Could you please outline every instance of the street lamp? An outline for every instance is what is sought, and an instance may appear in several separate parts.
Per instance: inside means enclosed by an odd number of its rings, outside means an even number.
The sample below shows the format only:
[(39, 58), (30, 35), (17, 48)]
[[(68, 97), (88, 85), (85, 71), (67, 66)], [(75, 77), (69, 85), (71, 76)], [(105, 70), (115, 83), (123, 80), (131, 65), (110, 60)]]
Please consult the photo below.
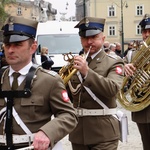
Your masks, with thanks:
[(70, 3), (66, 2), (66, 7), (64, 12), (59, 12), (61, 16), (60, 18), (62, 21), (66, 21), (67, 19), (66, 20), (66, 16), (68, 9), (69, 4)]
[(68, 10), (68, 7), (69, 3), (67, 1), (66, 3), (66, 10)]
[[(116, 4), (118, 3), (112, 2), (115, 4), (120, 8), (121, 8), (121, 35), (122, 41), (121, 39), (122, 43), (121, 41), (122, 45), (122, 54), (124, 54), (124, 30), (123, 17), (123, 7), (125, 6), (127, 9), (128, 5), (126, 1), (123, 2), (123, 0), (121, 0), (121, 5)], [(111, 7), (113, 8), (113, 3)]]
[(84, 14), (84, 18), (86, 15), (86, 4), (85, 0), (83, 0), (83, 6)]

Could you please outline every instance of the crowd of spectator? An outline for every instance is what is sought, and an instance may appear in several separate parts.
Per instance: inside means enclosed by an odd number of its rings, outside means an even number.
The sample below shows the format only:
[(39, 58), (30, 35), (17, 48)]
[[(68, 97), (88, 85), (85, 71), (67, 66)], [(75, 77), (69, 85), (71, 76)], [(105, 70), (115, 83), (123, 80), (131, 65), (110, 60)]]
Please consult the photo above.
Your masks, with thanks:
[(109, 41), (105, 41), (104, 44), (104, 49), (107, 54), (114, 56), (116, 55), (121, 57), (122, 58), (123, 58), (127, 55), (128, 51), (134, 48), (134, 41), (129, 42), (128, 45), (127, 49), (125, 50), (123, 54), (122, 53), (122, 45), (118, 42), (110, 43)]
[[(105, 41), (103, 47), (104, 45), (104, 49), (107, 54), (114, 56), (116, 56), (116, 55), (121, 57), (122, 58), (126, 57), (128, 52), (132, 49), (134, 48), (134, 41), (129, 42), (128, 45), (127, 49), (125, 50), (123, 54), (122, 53), (122, 49), (121, 49), (122, 47), (120, 43), (118, 42), (110, 43), (109, 41)], [(6, 63), (5, 58), (2, 46), (1, 45), (0, 54), (0, 68), (7, 65), (7, 61)], [(51, 63), (49, 68), (52, 68), (50, 67), (54, 64), (53, 63)], [(79, 54), (82, 53), (82, 50), (81, 50)], [(43, 63), (42, 59), (41, 62)], [(42, 55), (41, 56), (42, 58)], [(44, 67), (45, 69), (45, 66)]]

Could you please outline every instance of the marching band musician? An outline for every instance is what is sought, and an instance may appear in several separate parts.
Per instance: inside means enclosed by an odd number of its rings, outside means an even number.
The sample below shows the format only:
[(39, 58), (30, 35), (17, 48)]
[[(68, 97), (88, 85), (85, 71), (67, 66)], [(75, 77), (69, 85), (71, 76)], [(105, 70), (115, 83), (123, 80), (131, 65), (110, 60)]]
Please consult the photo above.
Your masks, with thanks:
[(74, 65), (73, 67), (77, 69), (77, 73), (72, 76), (68, 84), (72, 98), (74, 107), (75, 107), (77, 115), (79, 119), (78, 125), (76, 127), (69, 135), (69, 140), (71, 141), (73, 150), (117, 150), (119, 138), (120, 138), (119, 121), (112, 115), (115, 115), (117, 106), (116, 101), (116, 95), (120, 88), (123, 80), (124, 72), (124, 64), (122, 59), (118, 56), (114, 57), (105, 53), (103, 45), (105, 38), (104, 34), (103, 34), (105, 19), (101, 18), (85, 17), (74, 27), (79, 29), (79, 34), (81, 42), (85, 55), (75, 56), (74, 61)]
[[(144, 109), (140, 111), (134, 112), (132, 112), (132, 120), (137, 124), (141, 137), (143, 145), (143, 150), (150, 150), (150, 146), (149, 142), (150, 136), (150, 106), (149, 106)], [(143, 41), (145, 41), (150, 35), (150, 16), (147, 14), (146, 13), (144, 17), (139, 24), (141, 27)], [(125, 75), (127, 76), (131, 76), (135, 73), (134, 72), (136, 69), (133, 65), (132, 63), (128, 62), (125, 65)], [(133, 56), (130, 58), (134, 58), (134, 55), (135, 57), (137, 51), (133, 51), (131, 56)], [(125, 61), (126, 63), (126, 58)]]
[[(32, 63), (32, 56), (35, 52), (37, 48), (37, 43), (35, 39), (37, 25), (37, 21), (30, 20), (20, 17), (10, 16), (7, 20), (3, 28), (4, 32), (4, 50), (7, 62), (9, 65), (1, 74), (0, 101), (0, 150), (12, 150), (29, 146), (31, 143), (35, 150), (46, 150), (49, 148), (53, 148), (55, 144), (74, 129), (77, 123), (77, 118), (75, 114), (75, 111), (71, 103), (62, 80), (54, 71), (46, 70), (41, 67), (35, 67)], [(13, 78), (14, 74), (19, 74), (17, 79)], [(54, 119), (50, 120), (52, 115), (54, 115)]]

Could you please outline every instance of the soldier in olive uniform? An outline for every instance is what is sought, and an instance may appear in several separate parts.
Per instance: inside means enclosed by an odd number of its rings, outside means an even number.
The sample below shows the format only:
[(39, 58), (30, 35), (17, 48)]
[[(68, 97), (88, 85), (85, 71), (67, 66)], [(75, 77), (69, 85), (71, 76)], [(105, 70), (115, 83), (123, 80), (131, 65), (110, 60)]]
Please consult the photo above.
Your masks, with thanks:
[(103, 34), (105, 19), (89, 17), (85, 17), (74, 27), (79, 29), (79, 34), (84, 51), (84, 55), (75, 56), (74, 61), (74, 65), (73, 67), (77, 69), (77, 73), (73, 75), (68, 83), (74, 106), (76, 108), (76, 112), (79, 119), (79, 123), (73, 132), (70, 133), (69, 138), (72, 144), (73, 150), (116, 150), (118, 146), (119, 136), (120, 138), (119, 122), (115, 116), (117, 104), (116, 103), (116, 95), (121, 86), (123, 80), (124, 70), (123, 71), (124, 65), (123, 61), (119, 56), (114, 57), (105, 53), (103, 46), (104, 41), (105, 37)]
[[(0, 100), (0, 150), (15, 149), (25, 147), (31, 143), (35, 150), (46, 150), (50, 147), (54, 147), (55, 144), (74, 129), (77, 124), (77, 118), (73, 107), (67, 94), (66, 89), (61, 78), (54, 72), (42, 69), (41, 67), (35, 67), (33, 78), (29, 77), (27, 76), (32, 74), (31, 69), (34, 69), (32, 62), (32, 56), (35, 52), (37, 48), (37, 43), (35, 39), (37, 24), (39, 24), (35, 21), (19, 17), (10, 16), (6, 22), (4, 26), (4, 50), (7, 62), (8, 62), (9, 66), (3, 73), (1, 77), (1, 83), (2, 83), (0, 92), (1, 96)], [(16, 72), (21, 74), (18, 78), (18, 88), (14, 91), (11, 89), (13, 80), (12, 74)], [(12, 107), (12, 125), (9, 124), (11, 114), (9, 114), (11, 111)], [(31, 89), (24, 89), (27, 83)], [(27, 82), (29, 78), (31, 78), (31, 85)], [(12, 101), (13, 98), (13, 103), (11, 107), (9, 97)], [(28, 99), (23, 95), (29, 93)], [(11, 143), (11, 133), (12, 131), (12, 135), (13, 143)], [(54, 119), (50, 120), (52, 115), (54, 115)], [(10, 133), (6, 134), (10, 129)], [(10, 93), (7, 95), (4, 93)], [(3, 93), (5, 97), (2, 97)]]
[[(150, 150), (150, 143), (149, 145), (150, 139), (150, 106), (149, 106), (144, 109), (140, 111), (136, 112), (132, 112), (132, 120), (137, 123), (138, 128), (141, 135), (141, 137), (143, 145), (143, 149), (146, 150)], [(150, 17), (146, 14), (142, 20), (139, 24), (141, 26), (142, 32), (143, 41), (145, 41), (150, 35)], [(125, 64), (125, 75), (127, 76), (131, 76), (135, 73), (134, 72), (136, 69), (133, 65), (132, 63), (127, 63), (129, 64)], [(134, 51), (132, 54), (132, 58), (134, 58), (134, 55), (135, 57), (137, 51)]]

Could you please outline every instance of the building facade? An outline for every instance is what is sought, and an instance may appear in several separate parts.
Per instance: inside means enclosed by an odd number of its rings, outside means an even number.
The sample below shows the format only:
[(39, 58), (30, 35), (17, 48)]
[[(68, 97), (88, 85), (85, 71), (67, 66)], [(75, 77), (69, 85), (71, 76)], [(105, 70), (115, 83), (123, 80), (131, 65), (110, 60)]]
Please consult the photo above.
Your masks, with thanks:
[(43, 22), (49, 20), (55, 20), (55, 15), (57, 14), (57, 10), (53, 8), (52, 9), (52, 4), (43, 0), (33, 0), (35, 1), (27, 0), (16, 0), (16, 2), (13, 2), (5, 6), (5, 11), (9, 14), (14, 16), (18, 16), (22, 17), (21, 16), (26, 18), (36, 20), (40, 22)]
[[(123, 37), (124, 45), (130, 41), (135, 40), (141, 40), (141, 30), (138, 24), (142, 19), (145, 14), (149, 14), (150, 8), (150, 1), (148, 0), (77, 0), (76, 3), (76, 16), (77, 20), (79, 20), (85, 16), (105, 18), (106, 20), (104, 33), (106, 36), (106, 40), (110, 42), (111, 43), (118, 42), (122, 43), (122, 35)], [(85, 14), (84, 16), (78, 15), (84, 12), (85, 10)]]

